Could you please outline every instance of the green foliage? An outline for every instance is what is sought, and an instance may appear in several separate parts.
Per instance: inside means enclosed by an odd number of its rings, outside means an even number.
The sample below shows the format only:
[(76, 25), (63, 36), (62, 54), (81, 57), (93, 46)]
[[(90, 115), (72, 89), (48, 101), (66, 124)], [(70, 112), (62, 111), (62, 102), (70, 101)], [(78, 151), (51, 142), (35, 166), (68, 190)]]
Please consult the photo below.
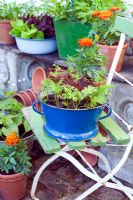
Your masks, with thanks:
[(95, 45), (92, 47), (81, 48), (77, 50), (78, 54), (72, 57), (69, 56), (67, 60), (67, 64), (70, 66), (71, 66), (81, 75), (86, 75), (92, 80), (96, 82), (100, 82), (105, 78), (106, 72), (104, 67), (106, 62), (106, 57), (99, 53), (99, 48)]
[(15, 20), (20, 16), (27, 14), (33, 14), (35, 11), (35, 7), (34, 9), (35, 4), (34, 0), (32, 0), (28, 2), (19, 4), (15, 1), (9, 3), (8, 1), (8, 4), (6, 0), (0, 0), (0, 19), (3, 20)]
[(55, 19), (56, 20), (64, 18), (69, 19), (78, 20), (82, 22), (83, 23), (88, 23), (93, 22), (92, 16), (91, 16), (93, 11), (98, 10), (107, 10), (115, 6), (118, 7), (120, 7), (123, 12), (125, 10), (125, 6), (121, 0), (115, 0), (115, 2), (111, 0), (105, 0), (107, 1), (99, 0), (67, 0), (63, 1), (51, 0), (52, 1), (46, 0), (42, 0), (43, 4), (42, 5), (42, 10), (49, 15), (53, 16)]
[(24, 125), (25, 131), (26, 132), (27, 132), (31, 129), (29, 125), (24, 117), (22, 112), (21, 110), (23, 106), (19, 102), (12, 98), (8, 98), (4, 100), (1, 100), (0, 103), (0, 128), (1, 126), (0, 132), (0, 136), (6, 136), (12, 132), (14, 131), (18, 133), (18, 126), (22, 124)]
[[(80, 90), (71, 85), (65, 84), (64, 84), (61, 79), (59, 82), (55, 82), (49, 78), (46, 78), (42, 83), (42, 90), (40, 94), (40, 98), (45, 102), (52, 105), (54, 104), (56, 107), (60, 107), (61, 104), (65, 107), (69, 109), (76, 109), (89, 108), (93, 108), (106, 102), (106, 97), (108, 94), (108, 92), (111, 87), (111, 85), (104, 85), (97, 87), (90, 86), (90, 85), (86, 87), (82, 90)], [(53, 97), (51, 100), (51, 96)]]
[(107, 19), (108, 20), (104, 20), (96, 18), (95, 19), (93, 22), (92, 26), (92, 30), (90, 31), (89, 36), (90, 37), (94, 39), (95, 39), (95, 36), (98, 36), (98, 39), (96, 39), (96, 43), (97, 42), (101, 44), (110, 45), (110, 46), (114, 45), (118, 43), (120, 37), (120, 33), (114, 29), (115, 20), (117, 15), (119, 14), (117, 13), (116, 15), (114, 12), (112, 17)]
[(29, 174), (31, 166), (32, 166), (30, 161), (30, 157), (28, 155), (27, 147), (25, 142), (24, 141), (20, 141), (16, 146), (7, 146), (5, 142), (1, 143), (0, 146), (0, 171), (5, 174), (15, 173), (21, 173), (26, 175)]
[(15, 21), (14, 21), (11, 23), (12, 27), (12, 32), (11, 30), (10, 34), (16, 37), (19, 37), (27, 39), (43, 39), (44, 37), (44, 36), (43, 32), (39, 31), (32, 23), (32, 25), (28, 25), (28, 24), (23, 22), (23, 20), (17, 20)]
[(92, 12), (98, 10), (100, 11), (112, 9), (110, 8), (114, 7), (118, 7), (123, 11), (125, 10), (125, 6), (123, 2), (124, 1), (118, 0), (114, 0), (116, 1), (110, 0), (105, 0), (107, 1), (99, 0), (88, 0), (90, 1), (86, 0), (82, 1), (83, 0), (75, 0), (75, 15), (79, 21), (80, 20), (83, 23), (92, 22), (94, 21), (92, 17)]
[(42, 0), (42, 5), (40, 9), (43, 10), (41, 11), (49, 15), (54, 17), (56, 20), (64, 18), (70, 18), (71, 14), (71, 11), (70, 0), (60, 1), (54, 0), (48, 1), (50, 0)]

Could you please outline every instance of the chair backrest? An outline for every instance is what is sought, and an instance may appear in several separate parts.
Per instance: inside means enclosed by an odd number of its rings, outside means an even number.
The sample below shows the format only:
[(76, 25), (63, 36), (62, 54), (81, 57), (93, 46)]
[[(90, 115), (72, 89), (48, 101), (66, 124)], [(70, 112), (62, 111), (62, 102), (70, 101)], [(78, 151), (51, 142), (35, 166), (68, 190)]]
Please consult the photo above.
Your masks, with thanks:
[(121, 17), (117, 17), (115, 23), (115, 28), (116, 30), (121, 32), (122, 33), (123, 33), (128, 36), (131, 37), (133, 37), (133, 20)]
[(132, 37), (133, 37), (133, 20), (128, 19), (123, 17), (117, 17), (115, 22), (115, 26), (114, 26), (116, 30), (121, 32), (121, 34), (119, 44), (113, 61), (112, 64), (110, 71), (108, 75), (107, 83), (110, 84), (112, 81), (114, 74), (119, 76), (119, 77), (123, 79), (129, 84), (132, 86), (133, 86), (133, 84), (129, 81), (127, 80), (116, 72), (115, 71), (117, 65), (120, 57), (123, 46), (125, 42), (125, 39), (126, 35)]
[[(117, 17), (115, 24), (115, 28), (116, 30), (121, 32), (120, 40), (118, 46), (116, 53), (113, 60), (111, 68), (109, 72), (107, 80), (107, 84), (110, 84), (112, 82), (113, 78), (114, 74), (115, 75), (122, 79), (131, 86), (133, 87), (133, 83), (132, 83), (120, 74), (115, 71), (117, 65), (122, 51), (123, 46), (125, 42), (125, 39), (126, 35), (132, 37), (133, 37), (133, 20), (132, 20), (125, 18), (121, 17)], [(114, 110), (113, 112), (117, 118), (119, 118), (127, 127), (129, 131), (132, 129), (133, 129), (133, 125), (128, 124), (123, 118), (116, 113), (115, 112)]]

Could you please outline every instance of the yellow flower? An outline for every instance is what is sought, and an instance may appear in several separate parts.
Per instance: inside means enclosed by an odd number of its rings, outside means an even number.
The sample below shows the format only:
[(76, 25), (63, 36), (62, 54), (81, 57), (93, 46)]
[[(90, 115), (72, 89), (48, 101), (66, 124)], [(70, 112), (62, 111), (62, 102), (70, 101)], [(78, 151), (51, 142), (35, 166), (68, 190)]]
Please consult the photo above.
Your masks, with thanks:
[(99, 36), (97, 33), (95, 36), (95, 40), (98, 41), (100, 37)]

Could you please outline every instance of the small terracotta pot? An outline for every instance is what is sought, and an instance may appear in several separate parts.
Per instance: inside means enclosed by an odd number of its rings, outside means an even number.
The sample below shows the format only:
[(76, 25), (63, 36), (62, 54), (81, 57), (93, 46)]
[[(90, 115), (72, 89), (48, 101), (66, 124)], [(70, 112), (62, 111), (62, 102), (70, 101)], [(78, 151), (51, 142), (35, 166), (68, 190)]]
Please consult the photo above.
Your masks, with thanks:
[[(112, 46), (97, 44), (100, 49), (100, 52), (107, 57), (107, 64), (106, 66), (107, 70), (110, 70), (110, 68), (112, 64), (116, 51), (118, 46)], [(121, 54), (118, 64), (116, 68), (117, 73), (118, 72), (121, 71), (122, 65), (124, 60), (124, 56), (128, 45), (127, 43), (125, 44), (124, 44)]]
[(29, 89), (26, 91), (28, 94), (28, 96), (29, 94), (32, 100), (32, 104), (37, 98), (37, 96), (33, 89)]
[(25, 95), (23, 94), (18, 93), (14, 95), (13, 98), (14, 98), (19, 102), (25, 106), (27, 106), (27, 103), (25, 99)]
[(38, 94), (40, 92), (41, 88), (41, 81), (45, 79), (46, 78), (46, 74), (45, 70), (41, 67), (40, 66), (36, 68), (33, 73), (32, 78), (32, 86), (35, 93)]
[(33, 102), (33, 101), (29, 93), (30, 92), (24, 91), (22, 91), (18, 94), (22, 94), (26, 102), (26, 106), (31, 106)]
[(5, 200), (18, 200), (22, 199), (25, 195), (26, 192), (27, 178), (26, 176), (21, 174), (22, 173), (17, 173), (19, 174), (9, 175), (1, 175), (0, 173), (0, 190)]
[(17, 101), (21, 103), (25, 106), (31, 106), (33, 102), (37, 99), (37, 97), (35, 93), (32, 89), (28, 89), (27, 91), (22, 91), (18, 93), (13, 96)]
[(9, 44), (15, 44), (15, 39), (8, 33), (10, 32), (12, 28), (10, 22), (12, 21), (8, 20), (0, 20), (0, 43)]

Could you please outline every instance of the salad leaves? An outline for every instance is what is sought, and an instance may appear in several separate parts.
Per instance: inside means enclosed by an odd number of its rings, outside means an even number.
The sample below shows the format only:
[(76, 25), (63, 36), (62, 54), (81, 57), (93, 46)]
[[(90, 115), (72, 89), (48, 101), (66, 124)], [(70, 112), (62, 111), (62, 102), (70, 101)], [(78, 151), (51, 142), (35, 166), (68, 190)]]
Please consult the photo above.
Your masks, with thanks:
[(33, 24), (29, 25), (25, 22), (22, 22), (24, 21), (19, 19), (15, 21), (14, 21), (11, 23), (12, 27), (12, 29), (10, 33), (13, 36), (22, 38), (27, 39), (42, 39), (44, 38), (44, 34), (43, 32), (38, 30)]

